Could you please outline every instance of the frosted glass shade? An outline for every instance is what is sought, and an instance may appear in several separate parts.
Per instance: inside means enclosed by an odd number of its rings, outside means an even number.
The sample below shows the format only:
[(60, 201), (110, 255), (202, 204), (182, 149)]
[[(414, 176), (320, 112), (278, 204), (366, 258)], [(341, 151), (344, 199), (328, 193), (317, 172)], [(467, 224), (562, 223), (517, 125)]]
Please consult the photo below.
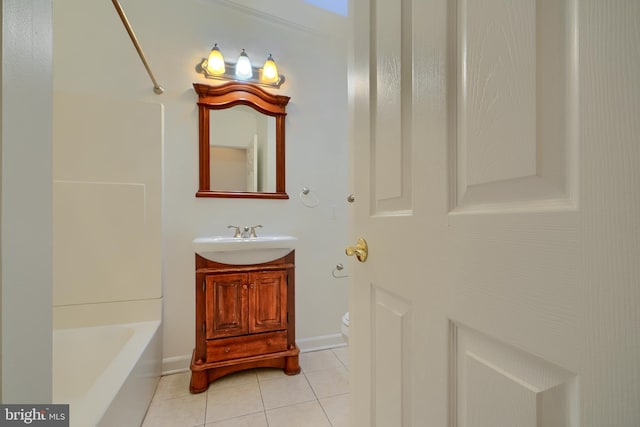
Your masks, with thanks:
[(247, 79), (252, 77), (253, 73), (251, 64), (249, 59), (246, 53), (243, 49), (240, 55), (236, 64), (236, 77), (243, 79)]

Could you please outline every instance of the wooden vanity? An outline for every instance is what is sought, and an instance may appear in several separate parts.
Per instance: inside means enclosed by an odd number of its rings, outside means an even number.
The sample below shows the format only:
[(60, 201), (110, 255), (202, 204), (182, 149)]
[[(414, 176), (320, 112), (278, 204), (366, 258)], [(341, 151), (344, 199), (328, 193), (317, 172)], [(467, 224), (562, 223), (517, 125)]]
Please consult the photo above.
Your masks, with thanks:
[(196, 268), (195, 292), (196, 296), (196, 341), (191, 363), (190, 391), (195, 394), (205, 391), (211, 382), (230, 373), (260, 367), (282, 368), (287, 375), (299, 374), (300, 370), (298, 358), (299, 350), (295, 343), (295, 253), (293, 249), (289, 254), (269, 262), (251, 265), (234, 265), (219, 263), (195, 254)]

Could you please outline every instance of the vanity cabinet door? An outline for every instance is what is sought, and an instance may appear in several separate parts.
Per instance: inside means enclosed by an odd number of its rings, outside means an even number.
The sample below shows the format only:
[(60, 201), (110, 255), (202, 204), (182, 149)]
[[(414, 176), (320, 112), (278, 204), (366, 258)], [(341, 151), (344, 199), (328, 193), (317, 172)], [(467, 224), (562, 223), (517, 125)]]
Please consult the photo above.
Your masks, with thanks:
[(250, 287), (249, 306), (249, 327), (250, 333), (257, 333), (283, 330), (287, 329), (287, 272), (282, 271), (271, 271), (250, 273), (249, 278)]
[(205, 307), (206, 339), (214, 339), (249, 334), (248, 298), (247, 274), (212, 274), (206, 276)]

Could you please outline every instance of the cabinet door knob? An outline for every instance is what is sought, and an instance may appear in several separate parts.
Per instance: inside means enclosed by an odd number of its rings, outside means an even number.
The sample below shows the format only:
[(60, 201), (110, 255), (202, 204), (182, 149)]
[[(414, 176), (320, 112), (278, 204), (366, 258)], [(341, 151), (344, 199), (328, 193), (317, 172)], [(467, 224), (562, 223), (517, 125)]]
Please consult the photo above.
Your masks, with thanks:
[(230, 348), (229, 347), (225, 347), (224, 351), (225, 353), (229, 353), (230, 352)]
[(246, 284), (244, 284), (243, 287), (244, 290), (247, 290), (248, 288)]

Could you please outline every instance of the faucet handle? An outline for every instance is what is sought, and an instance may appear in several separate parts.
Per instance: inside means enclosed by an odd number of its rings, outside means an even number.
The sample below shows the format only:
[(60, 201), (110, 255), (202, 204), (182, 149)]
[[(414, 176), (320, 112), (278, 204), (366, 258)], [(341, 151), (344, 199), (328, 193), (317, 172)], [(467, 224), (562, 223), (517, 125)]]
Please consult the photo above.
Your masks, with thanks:
[(241, 233), (240, 228), (239, 226), (230, 225), (229, 224), (227, 228), (233, 228), (235, 229), (234, 238), (239, 238), (241, 237)]
[(264, 226), (260, 225), (254, 225), (250, 227), (250, 237), (254, 238), (257, 237), (255, 229), (257, 228), (261, 228)]

